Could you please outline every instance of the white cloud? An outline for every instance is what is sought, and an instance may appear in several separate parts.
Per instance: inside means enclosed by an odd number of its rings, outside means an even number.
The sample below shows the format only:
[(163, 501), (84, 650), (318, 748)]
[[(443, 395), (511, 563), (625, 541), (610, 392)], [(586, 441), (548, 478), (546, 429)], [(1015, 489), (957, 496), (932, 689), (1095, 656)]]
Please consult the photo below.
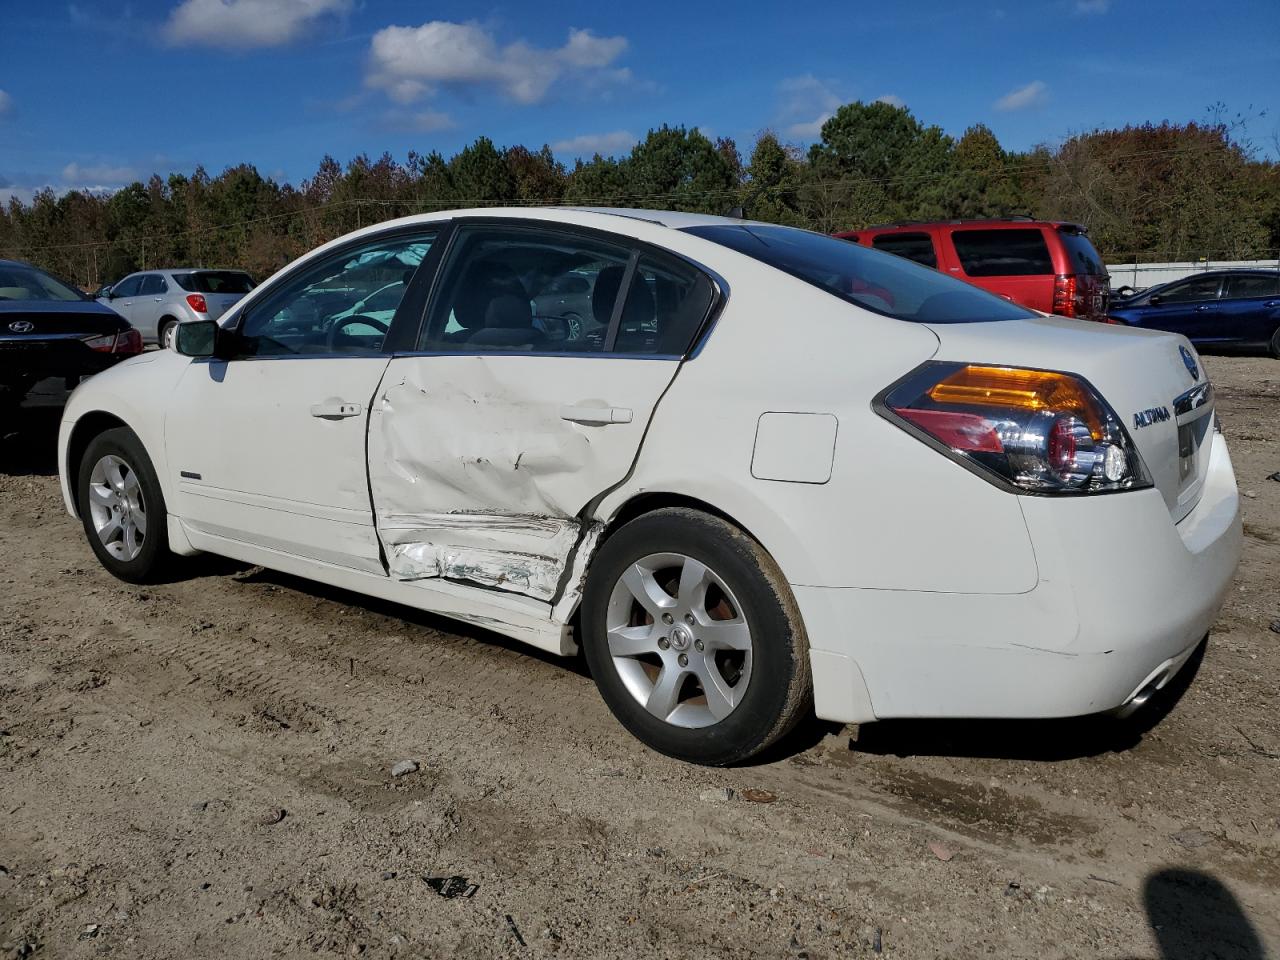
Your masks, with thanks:
[(779, 117), (784, 125), (783, 132), (788, 137), (796, 139), (814, 139), (819, 136), (823, 125), (845, 101), (828, 83), (810, 74), (783, 79), (779, 85)]
[(268, 47), (286, 44), (299, 36), (315, 21), (326, 16), (344, 13), (351, 9), (352, 0), (184, 0), (171, 13), (163, 29), (165, 38), (174, 45), (199, 45), (232, 49), (244, 47)]
[(569, 40), (560, 51), (561, 56), (565, 63), (582, 68), (602, 68), (610, 65), (626, 50), (628, 42), (624, 36), (598, 37), (589, 30), (571, 28), (569, 32)]
[(12, 105), (12, 97), (5, 91), (0, 88), (0, 116), (2, 116), (11, 110)]
[(138, 180), (142, 177), (136, 169), (128, 166), (94, 165), (82, 166), (76, 162), (71, 162), (62, 169), (62, 180), (71, 188), (78, 188), (76, 184), (94, 184), (93, 189), (99, 189), (98, 184), (123, 184)]
[(629, 131), (620, 130), (606, 133), (585, 134), (556, 142), (551, 146), (554, 153), (575, 156), (587, 156), (599, 153), (604, 156), (610, 156), (627, 152), (637, 143), (637, 137)]
[(1045, 83), (1039, 80), (1035, 80), (1022, 87), (1013, 90), (996, 101), (994, 105), (996, 110), (1008, 112), (1039, 106), (1046, 102), (1048, 89)]
[(519, 40), (502, 47), (488, 30), (478, 24), (432, 21), (417, 27), (389, 26), (377, 32), (372, 38), (366, 84), (383, 90), (395, 101), (408, 104), (434, 92), (440, 86), (495, 89), (521, 105), (541, 102), (554, 82), (571, 71), (588, 78), (594, 70), (598, 79), (627, 79), (630, 73), (601, 75), (628, 47), (625, 37), (599, 37), (587, 30), (571, 29), (566, 44), (557, 48), (537, 48)]
[(877, 98), (874, 102), (881, 103), (900, 108), (905, 107), (905, 101), (899, 96), (892, 94), (887, 94)]
[(1075, 7), (1075, 12), (1079, 15), (1098, 15), (1105, 14), (1110, 9), (1110, 0), (1076, 0)]

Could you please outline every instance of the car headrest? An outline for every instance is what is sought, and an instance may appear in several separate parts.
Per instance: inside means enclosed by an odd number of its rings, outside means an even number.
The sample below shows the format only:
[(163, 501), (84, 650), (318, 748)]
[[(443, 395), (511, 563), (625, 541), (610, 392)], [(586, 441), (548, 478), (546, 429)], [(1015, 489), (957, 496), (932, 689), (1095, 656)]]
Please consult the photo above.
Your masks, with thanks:
[(454, 300), (453, 309), (454, 316), (462, 327), (470, 329), (480, 328), (485, 325), (487, 308), (494, 298), (504, 295), (508, 295), (527, 300), (527, 294), (515, 272), (505, 264), (481, 259), (472, 264), (460, 280)]
[(490, 301), (485, 311), (484, 324), (485, 329), (530, 329), (533, 325), (533, 315), (529, 301), (510, 294), (504, 294), (495, 297)]

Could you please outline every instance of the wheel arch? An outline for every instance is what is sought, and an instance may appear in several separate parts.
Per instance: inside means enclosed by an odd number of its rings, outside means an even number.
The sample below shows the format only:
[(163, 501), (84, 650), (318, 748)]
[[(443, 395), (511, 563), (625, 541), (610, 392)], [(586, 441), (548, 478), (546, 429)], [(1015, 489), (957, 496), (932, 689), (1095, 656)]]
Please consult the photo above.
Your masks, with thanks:
[(63, 475), (68, 479), (70, 492), (69, 503), (75, 516), (79, 517), (79, 505), (76, 499), (75, 486), (82, 460), (92, 439), (107, 430), (121, 427), (133, 430), (126, 422), (116, 415), (103, 410), (92, 410), (79, 417), (72, 428), (68, 438), (63, 466)]

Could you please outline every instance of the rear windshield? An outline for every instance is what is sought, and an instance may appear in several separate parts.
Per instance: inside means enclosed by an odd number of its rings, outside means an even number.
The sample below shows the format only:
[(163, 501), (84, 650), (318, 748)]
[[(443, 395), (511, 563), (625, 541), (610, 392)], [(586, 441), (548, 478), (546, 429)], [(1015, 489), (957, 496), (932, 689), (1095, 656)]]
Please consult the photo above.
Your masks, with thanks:
[(928, 323), (960, 323), (1034, 318), (1034, 313), (978, 288), (905, 259), (836, 238), (794, 228), (760, 224), (709, 225), (684, 228), (686, 232), (714, 241), (812, 284), (837, 297), (877, 313), (905, 321)]
[(200, 271), (183, 274), (175, 274), (174, 278), (185, 291), (209, 294), (246, 294), (252, 290), (254, 285), (248, 274), (232, 271)]
[(1040, 228), (1026, 229), (974, 229), (953, 231), (951, 237), (965, 274), (972, 277), (1051, 275), (1055, 273), (1048, 247)]
[(63, 302), (85, 300), (85, 296), (70, 286), (34, 268), (14, 264), (12, 265), (0, 265), (0, 301), (54, 301)]
[(1064, 230), (1059, 233), (1075, 273), (1094, 276), (1107, 276), (1108, 274), (1102, 259), (1086, 235), (1077, 232)]

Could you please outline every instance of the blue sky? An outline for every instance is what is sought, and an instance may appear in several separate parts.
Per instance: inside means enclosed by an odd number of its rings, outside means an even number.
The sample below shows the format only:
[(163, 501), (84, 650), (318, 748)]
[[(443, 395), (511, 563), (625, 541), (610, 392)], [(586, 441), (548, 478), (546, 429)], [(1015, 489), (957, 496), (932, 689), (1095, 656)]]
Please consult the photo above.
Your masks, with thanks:
[(1252, 114), (1248, 132), (1267, 155), (1275, 156), (1280, 133), (1280, 6), (1278, 0), (1237, 0), (1223, 4), (1118, 0), (998, 0), (994, 3), (824, 3), (577, 2), (506, 4), (377, 0), (83, 0), (73, 3), (0, 0), (6, 39), (0, 65), (0, 195), (27, 196), (38, 187), (112, 188), (147, 174), (251, 162), (265, 174), (297, 183), (311, 175), (326, 152), (344, 161), (359, 153), (453, 152), (483, 133), (501, 144), (552, 145), (563, 160), (598, 150), (619, 155), (651, 127), (666, 122), (735, 138), (744, 152), (766, 127), (799, 144), (815, 140), (820, 122), (840, 102), (889, 98), (956, 136), (975, 121), (988, 124), (1007, 147), (1020, 149), (1103, 125), (1203, 118), (1212, 102)]

